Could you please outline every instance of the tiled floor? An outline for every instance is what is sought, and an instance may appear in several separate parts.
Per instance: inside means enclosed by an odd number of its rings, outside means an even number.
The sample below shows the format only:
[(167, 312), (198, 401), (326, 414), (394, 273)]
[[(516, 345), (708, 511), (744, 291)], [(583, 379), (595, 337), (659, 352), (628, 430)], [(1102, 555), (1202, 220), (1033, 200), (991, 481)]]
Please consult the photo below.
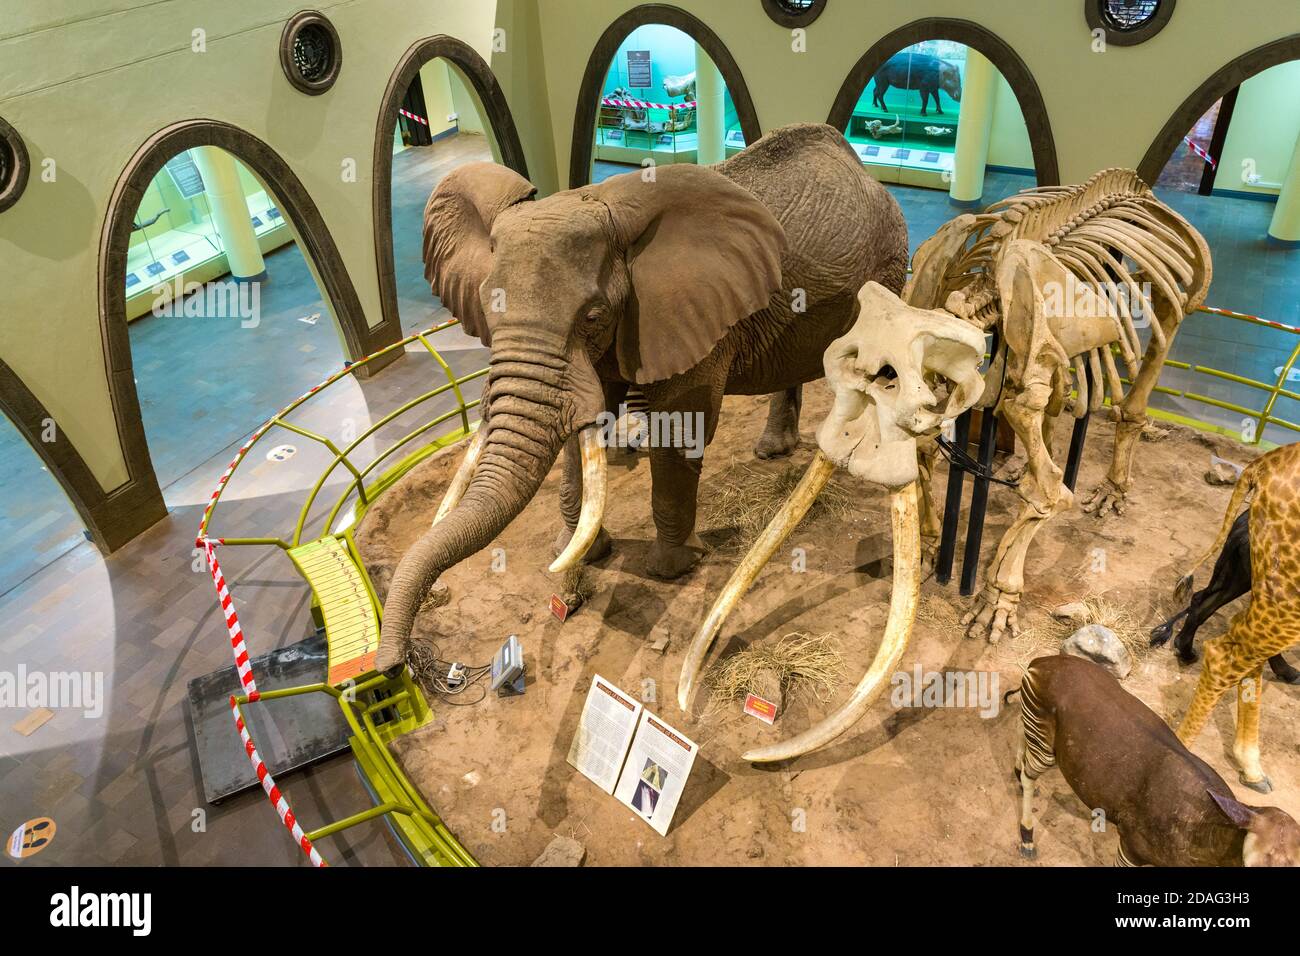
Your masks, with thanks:
[[(229, 654), (207, 572), (194, 569), (193, 536), (202, 505), (233, 450), (265, 416), (333, 369), (341, 359), (330, 317), (296, 250), (272, 255), (262, 325), (256, 330), (232, 330), (234, 349), (212, 349), (212, 329), (173, 319), (149, 320), (132, 328), (133, 349), (147, 429), (171, 513), (167, 519), (107, 560), (80, 538), (74, 514), (11, 425), (0, 431), (0, 525), (10, 546), (0, 570), (0, 610), (15, 625), (0, 636), (0, 670), (102, 672), (108, 697), (103, 715), (95, 719), (64, 708), (28, 737), (12, 729), (28, 709), (0, 710), (0, 832), (34, 816), (51, 815), (60, 827), (52, 847), (27, 863), (208, 863), (301, 864), (302, 860), (260, 792), (245, 793), (217, 807), (205, 806), (185, 699), (188, 680), (229, 664)], [(1271, 204), (1173, 194), (1165, 197), (1205, 232), (1217, 259), (1211, 302), (1296, 324), (1300, 253), (1275, 250), (1262, 242)], [(314, 445), (287, 435), (268, 437), (231, 484), (212, 530), (218, 534), (285, 532), (323, 461)], [(394, 157), (394, 239), (403, 328), (430, 325), (439, 314), (423, 280), (419, 259), (421, 212), (431, 186), (456, 162), (488, 156), (482, 139), (460, 137)], [(254, 653), (299, 640), (310, 628), (305, 587), (279, 552), (226, 548), (221, 556)], [(368, 383), (348, 380), (314, 400), (302, 421), (323, 430), (357, 428), (416, 394), (436, 374), (428, 357), (413, 353)], [(1291, 339), (1199, 315), (1190, 320), (1176, 347), (1208, 364), (1279, 364)], [(344, 815), (368, 803), (350, 759), (335, 759), (285, 778), (286, 791), (309, 827)], [(322, 851), (334, 862), (393, 862), (399, 858), (381, 822), (323, 841)], [(908, 217), (913, 247), (955, 212), (942, 192), (890, 186)], [(459, 372), (483, 366), (486, 352), (454, 329), (437, 342)], [(991, 173), (985, 198), (990, 201), (1026, 185), (1024, 177)], [(265, 460), (264, 450), (283, 441), (298, 447), (296, 456), (279, 465)], [(321, 312), (314, 326), (296, 319)]]

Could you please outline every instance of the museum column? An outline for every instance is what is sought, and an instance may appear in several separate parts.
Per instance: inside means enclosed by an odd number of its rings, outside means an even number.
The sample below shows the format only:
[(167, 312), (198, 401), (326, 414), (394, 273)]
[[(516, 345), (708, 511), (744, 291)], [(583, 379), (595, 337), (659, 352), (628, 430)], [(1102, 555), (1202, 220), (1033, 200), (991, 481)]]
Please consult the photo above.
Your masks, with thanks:
[(702, 165), (720, 162), (725, 158), (725, 84), (718, 69), (704, 49), (696, 44), (697, 163)]
[(997, 74), (991, 62), (976, 50), (968, 48), (965, 74), (962, 84), (958, 126), (955, 140), (952, 177), (950, 188), (950, 201), (957, 206), (975, 206), (981, 203), (988, 152)]
[(1298, 136), (1269, 227), (1268, 234), (1270, 243), (1293, 248), (1300, 247), (1300, 136)]
[(237, 282), (262, 281), (267, 278), (263, 258), (251, 220), (246, 199), (234, 158), (224, 150), (209, 146), (201, 146), (193, 149), (192, 154), (203, 180), (214, 227), (219, 235), (232, 277)]

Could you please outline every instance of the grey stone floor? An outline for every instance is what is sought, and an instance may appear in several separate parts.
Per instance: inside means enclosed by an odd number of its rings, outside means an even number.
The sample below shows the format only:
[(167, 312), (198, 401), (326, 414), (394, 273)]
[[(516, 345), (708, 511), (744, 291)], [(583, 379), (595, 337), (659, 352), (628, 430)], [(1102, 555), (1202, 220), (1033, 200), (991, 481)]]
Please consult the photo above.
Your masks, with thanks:
[[(261, 792), (244, 793), (216, 807), (205, 806), (185, 699), (187, 681), (231, 663), (208, 574), (194, 570), (193, 537), (202, 506), (234, 449), (267, 415), (339, 366), (342, 356), (332, 322), (299, 252), (291, 247), (269, 257), (262, 323), (256, 330), (230, 329), (227, 347), (214, 349), (212, 327), (180, 319), (151, 319), (133, 326), (131, 335), (148, 437), (171, 513), (167, 519), (107, 560), (81, 538), (75, 515), (35, 454), (7, 421), (0, 421), (0, 524), (8, 546), (0, 557), (0, 610), (12, 624), (0, 637), (0, 670), (95, 671), (104, 674), (109, 702), (98, 719), (64, 709), (28, 737), (13, 729), (26, 709), (0, 709), (0, 831), (6, 833), (29, 817), (51, 815), (60, 828), (51, 848), (23, 864), (303, 864)], [(1262, 242), (1271, 204), (1177, 194), (1165, 197), (1205, 232), (1217, 259), (1211, 303), (1296, 324), (1300, 253), (1279, 250)], [(460, 137), (400, 154), (394, 162), (394, 236), (402, 325), (411, 331), (446, 316), (425, 286), (419, 261), (421, 213), (430, 188), (455, 163), (489, 155), (482, 138)], [(323, 467), (319, 451), (297, 436), (268, 437), (229, 488), (213, 531), (230, 535), (289, 530), (309, 484)], [(254, 653), (298, 641), (309, 629), (306, 589), (279, 552), (226, 548), (221, 555)], [(427, 357), (412, 353), (367, 383), (348, 381), (315, 399), (303, 422), (324, 429), (358, 427), (413, 396), (436, 375)], [(1193, 316), (1175, 347), (1223, 369), (1236, 360), (1263, 368), (1281, 363), (1292, 339), (1207, 316)], [(295, 809), (309, 827), (346, 815), (369, 803), (348, 757), (285, 776), (282, 781)], [(321, 842), (331, 862), (394, 863), (401, 859), (382, 823), (374, 822)], [(942, 192), (891, 186), (908, 216), (913, 246), (955, 213)], [(487, 352), (455, 329), (436, 342), (460, 372), (483, 366)], [(1027, 185), (1027, 178), (993, 173), (985, 196), (989, 201)], [(280, 465), (265, 461), (264, 450), (283, 441), (298, 446), (298, 454)], [(319, 311), (315, 325), (296, 321)]]

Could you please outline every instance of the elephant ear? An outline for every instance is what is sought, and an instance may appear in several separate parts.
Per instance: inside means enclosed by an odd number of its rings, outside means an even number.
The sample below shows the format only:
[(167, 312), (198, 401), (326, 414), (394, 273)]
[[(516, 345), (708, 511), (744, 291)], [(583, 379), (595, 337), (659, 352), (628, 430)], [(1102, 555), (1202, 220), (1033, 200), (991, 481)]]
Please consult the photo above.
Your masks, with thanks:
[(786, 244), (785, 233), (775, 216), (752, 193), (711, 169), (688, 164), (654, 169), (652, 179), (643, 179), (644, 173), (630, 173), (611, 177), (589, 191), (610, 209), (618, 244), (625, 250), (632, 283), (617, 333), (616, 348), (621, 375), (639, 384), (660, 381), (699, 364), (734, 324), (767, 306), (782, 284), (782, 258)]
[(537, 188), (509, 168), (494, 163), (476, 162), (458, 167), (443, 178), (430, 196), (424, 212), (423, 233), (423, 254), (426, 278), (433, 292), (462, 324), (465, 331), (480, 338), (485, 345), (490, 345), (490, 331), (480, 302), (479, 289), (491, 270), (492, 258), (489, 238), (493, 221), (502, 211), (535, 195)]

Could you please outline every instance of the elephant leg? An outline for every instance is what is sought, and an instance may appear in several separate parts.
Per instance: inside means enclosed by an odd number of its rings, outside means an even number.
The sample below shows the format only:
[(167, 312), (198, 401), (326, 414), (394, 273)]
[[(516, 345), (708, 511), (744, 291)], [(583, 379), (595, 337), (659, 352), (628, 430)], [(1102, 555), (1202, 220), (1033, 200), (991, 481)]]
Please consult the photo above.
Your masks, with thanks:
[(703, 453), (716, 428), (725, 382), (725, 363), (697, 366), (686, 380), (646, 391), (650, 410), (650, 454), (652, 489), (652, 508), (657, 537), (648, 557), (646, 570), (652, 577), (673, 580), (690, 570), (704, 554), (704, 544), (695, 532), (698, 485), (703, 463)]
[(755, 457), (765, 460), (789, 456), (798, 445), (799, 437), (798, 425), (802, 402), (802, 386), (796, 386), (782, 392), (774, 393), (770, 396), (767, 422), (764, 430), (754, 448)]

